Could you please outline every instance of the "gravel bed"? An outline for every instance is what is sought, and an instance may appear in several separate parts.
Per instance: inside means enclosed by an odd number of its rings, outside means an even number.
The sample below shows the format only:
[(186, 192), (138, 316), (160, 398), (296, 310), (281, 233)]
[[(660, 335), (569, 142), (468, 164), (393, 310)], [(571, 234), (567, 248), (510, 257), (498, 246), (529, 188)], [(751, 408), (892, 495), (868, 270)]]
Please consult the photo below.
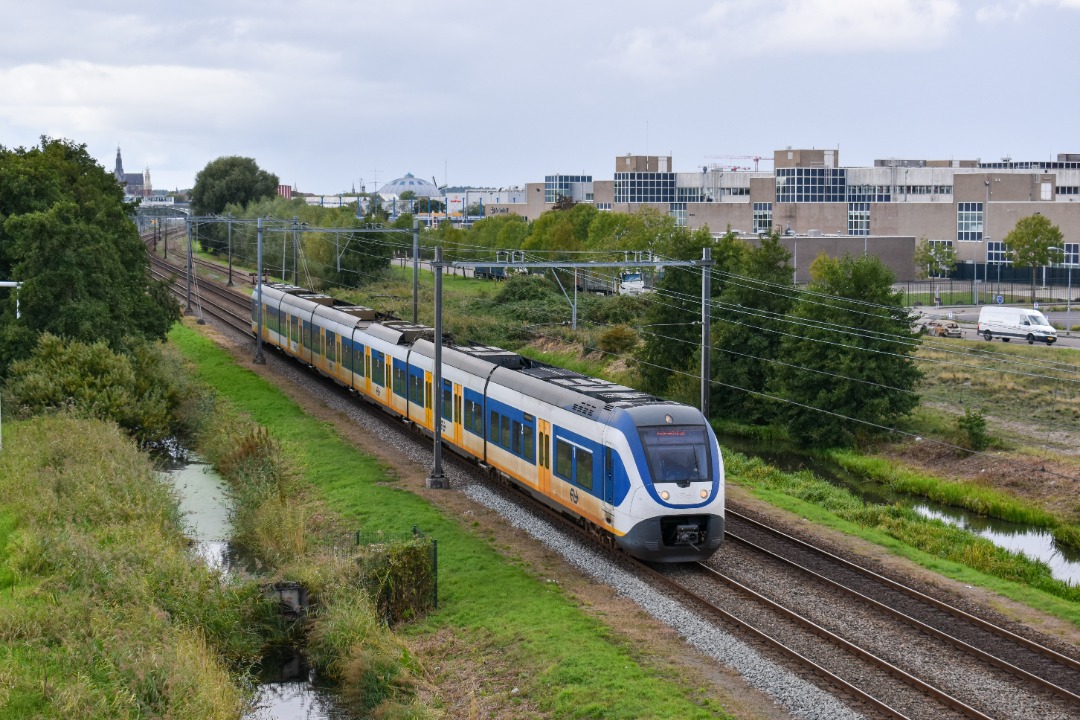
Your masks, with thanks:
[[(711, 563), (733, 578), (879, 657), (989, 715), (1011, 720), (1037, 717), (1047, 720), (1064, 720), (1075, 717), (1075, 708), (1069, 708), (1063, 699), (1048, 696), (1002, 670), (990, 666), (945, 642), (919, 631), (860, 600), (809, 577), (802, 572), (781, 564), (739, 544), (730, 543), (725, 545)], [(887, 686), (866, 686), (888, 701), (887, 694), (900, 680), (892, 680)], [(896, 708), (908, 710), (902, 702)]]
[[(471, 471), (462, 468), (460, 463), (451, 461), (443, 463), (443, 470), (455, 492), (462, 492), (472, 500), (500, 514), (506, 521), (559, 554), (586, 575), (611, 587), (640, 606), (654, 618), (672, 628), (697, 650), (736, 671), (752, 686), (768, 695), (795, 717), (817, 720), (853, 720), (862, 716), (843, 705), (839, 700), (764, 657), (744, 643), (719, 629), (713, 623), (649, 586), (626, 570), (611, 566), (610, 561), (542, 518), (493, 491)], [(374, 408), (363, 407), (271, 349), (263, 351), (273, 370), (305, 389), (311, 396), (345, 415), (399, 455), (403, 461), (431, 466), (431, 445), (428, 440), (413, 436), (378, 415)]]

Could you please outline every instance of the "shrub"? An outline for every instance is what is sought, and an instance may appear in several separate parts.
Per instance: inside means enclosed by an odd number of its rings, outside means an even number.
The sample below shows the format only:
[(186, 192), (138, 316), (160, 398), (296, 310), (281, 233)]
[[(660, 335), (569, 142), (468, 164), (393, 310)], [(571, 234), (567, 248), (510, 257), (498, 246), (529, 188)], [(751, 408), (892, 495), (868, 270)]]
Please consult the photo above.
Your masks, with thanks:
[(619, 325), (604, 332), (597, 340), (597, 347), (602, 351), (609, 354), (619, 356), (628, 354), (637, 346), (639, 338), (635, 331), (624, 325)]
[(987, 422), (979, 410), (973, 411), (966, 407), (964, 417), (958, 417), (956, 421), (957, 429), (961, 437), (962, 444), (969, 449), (975, 451), (980, 451), (985, 449), (989, 446), (991, 439), (987, 432)]

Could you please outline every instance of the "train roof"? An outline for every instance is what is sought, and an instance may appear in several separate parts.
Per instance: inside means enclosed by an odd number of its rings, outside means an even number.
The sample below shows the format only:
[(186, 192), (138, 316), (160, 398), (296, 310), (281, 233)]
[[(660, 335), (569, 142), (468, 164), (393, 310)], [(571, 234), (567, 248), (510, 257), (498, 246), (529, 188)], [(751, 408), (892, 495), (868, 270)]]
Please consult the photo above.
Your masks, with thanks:
[(492, 346), (473, 345), (469, 346), (454, 346), (454, 349), (467, 355), (488, 361), (506, 370), (513, 371), (523, 376), (517, 388), (541, 397), (550, 396), (555, 389), (585, 396), (609, 409), (617, 407), (624, 408), (666, 402), (656, 397), (629, 387), (530, 359), (516, 353)]

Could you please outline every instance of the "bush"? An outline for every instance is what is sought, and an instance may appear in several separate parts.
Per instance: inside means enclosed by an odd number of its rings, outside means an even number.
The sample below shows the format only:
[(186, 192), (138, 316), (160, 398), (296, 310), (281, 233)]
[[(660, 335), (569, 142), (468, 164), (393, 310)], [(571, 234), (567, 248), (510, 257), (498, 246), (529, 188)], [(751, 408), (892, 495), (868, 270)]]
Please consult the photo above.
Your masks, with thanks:
[(496, 302), (501, 305), (507, 303), (545, 301), (557, 298), (560, 294), (555, 285), (544, 276), (519, 274), (510, 277), (502, 286), (496, 297)]
[(966, 407), (964, 416), (956, 419), (957, 430), (961, 437), (961, 443), (967, 448), (974, 451), (980, 451), (985, 449), (990, 445), (991, 439), (988, 433), (986, 420), (980, 411), (973, 411)]
[(159, 348), (145, 343), (136, 344), (131, 354), (115, 353), (103, 342), (91, 344), (62, 339), (50, 334), (42, 334), (30, 358), (12, 364), (6, 390), (23, 415), (33, 415), (52, 410), (69, 409), (78, 417), (112, 420), (141, 443), (160, 441), (174, 434), (178, 423), (173, 413), (191, 392), (172, 381)]
[(619, 325), (604, 332), (597, 340), (597, 348), (605, 353), (617, 356), (627, 355), (637, 346), (639, 338), (635, 331), (624, 325)]

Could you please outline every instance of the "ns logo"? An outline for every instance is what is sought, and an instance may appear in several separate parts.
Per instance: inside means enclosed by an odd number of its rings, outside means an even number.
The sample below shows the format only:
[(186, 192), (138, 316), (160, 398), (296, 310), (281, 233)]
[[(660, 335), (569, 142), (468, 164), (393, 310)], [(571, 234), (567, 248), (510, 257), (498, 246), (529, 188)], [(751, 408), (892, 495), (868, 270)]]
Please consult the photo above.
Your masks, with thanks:
[(569, 492), (569, 496), (571, 500), (574, 504), (577, 504), (579, 500), (579, 494), (576, 488), (571, 488)]

